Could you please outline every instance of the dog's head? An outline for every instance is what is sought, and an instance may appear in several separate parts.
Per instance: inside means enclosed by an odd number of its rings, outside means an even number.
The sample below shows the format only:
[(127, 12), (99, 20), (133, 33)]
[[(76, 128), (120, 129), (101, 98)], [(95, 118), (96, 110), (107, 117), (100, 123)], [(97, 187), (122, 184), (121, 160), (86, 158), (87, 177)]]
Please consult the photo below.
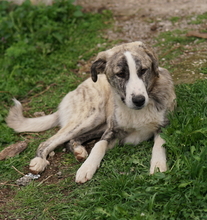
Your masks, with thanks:
[(147, 46), (143, 43), (138, 41), (138, 42), (129, 43), (120, 45), (113, 48), (109, 50), (99, 53), (91, 68), (91, 76), (93, 81), (96, 82), (99, 73), (105, 73), (108, 81), (116, 93), (120, 98), (129, 108), (134, 109), (141, 109), (147, 105), (149, 100), (149, 96), (148, 95), (151, 90), (156, 79), (159, 75), (158, 64), (157, 58), (154, 52), (151, 48)]

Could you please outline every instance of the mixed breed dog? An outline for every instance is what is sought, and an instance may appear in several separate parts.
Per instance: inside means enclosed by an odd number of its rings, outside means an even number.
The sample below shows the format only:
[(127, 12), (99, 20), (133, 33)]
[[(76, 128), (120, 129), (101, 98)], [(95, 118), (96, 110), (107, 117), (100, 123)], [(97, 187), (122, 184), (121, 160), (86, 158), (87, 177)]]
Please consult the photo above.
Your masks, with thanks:
[[(55, 135), (39, 145), (36, 153), (36, 157), (31, 160), (30, 165), (30, 171), (35, 174), (43, 172), (49, 164), (47, 158), (48, 154), (61, 144), (66, 142), (78, 161), (86, 160), (77, 171), (75, 182), (79, 183), (83, 183), (91, 179), (98, 168), (107, 150), (113, 148), (117, 142), (121, 145), (128, 143), (135, 145), (154, 136), (154, 144), (152, 150), (152, 154), (150, 168), (150, 175), (157, 171), (163, 172), (167, 170), (165, 149), (162, 145), (166, 142), (160, 137), (161, 128), (168, 124), (167, 114), (173, 110), (176, 104), (176, 97), (172, 80), (169, 72), (165, 69), (158, 66), (158, 61), (153, 49), (141, 42), (137, 41), (116, 46), (108, 50), (99, 53), (96, 59), (91, 66), (91, 77), (79, 85), (75, 90), (68, 93), (61, 102), (57, 111), (50, 115), (34, 118), (24, 118), (22, 111), (22, 104), (14, 98), (15, 106), (11, 108), (6, 121), (9, 127), (13, 128), (17, 132), (38, 132), (46, 130), (59, 125), (61, 128)], [(93, 139), (99, 139), (92, 149), (89, 156), (83, 144)]]

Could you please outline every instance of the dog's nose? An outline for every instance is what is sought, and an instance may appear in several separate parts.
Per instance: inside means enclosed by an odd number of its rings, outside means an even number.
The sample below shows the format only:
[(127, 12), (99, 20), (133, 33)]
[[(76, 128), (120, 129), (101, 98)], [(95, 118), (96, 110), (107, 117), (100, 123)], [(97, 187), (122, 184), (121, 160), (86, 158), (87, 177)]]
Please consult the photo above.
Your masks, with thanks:
[(142, 107), (144, 105), (145, 101), (145, 97), (142, 95), (137, 95), (139, 96), (134, 96), (132, 97), (132, 101), (134, 104), (135, 105), (138, 107)]

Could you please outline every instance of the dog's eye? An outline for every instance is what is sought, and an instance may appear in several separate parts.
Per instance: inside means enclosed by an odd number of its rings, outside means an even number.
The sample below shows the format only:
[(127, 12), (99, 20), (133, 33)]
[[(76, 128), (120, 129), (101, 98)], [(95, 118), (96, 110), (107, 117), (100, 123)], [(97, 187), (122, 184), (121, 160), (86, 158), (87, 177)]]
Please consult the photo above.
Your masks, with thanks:
[(143, 69), (141, 69), (140, 74), (142, 75), (148, 70), (145, 68)]
[(125, 78), (125, 72), (120, 72), (115, 75), (118, 76), (120, 78)]

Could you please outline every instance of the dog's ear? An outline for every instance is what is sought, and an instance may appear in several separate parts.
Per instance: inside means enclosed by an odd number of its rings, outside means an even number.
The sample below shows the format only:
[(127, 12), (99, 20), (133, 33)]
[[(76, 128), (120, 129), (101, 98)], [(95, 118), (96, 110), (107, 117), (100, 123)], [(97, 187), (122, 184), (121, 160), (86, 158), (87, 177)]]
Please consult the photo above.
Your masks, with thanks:
[(104, 51), (105, 52), (100, 52), (97, 57), (96, 59), (93, 63), (91, 67), (91, 77), (94, 82), (98, 81), (97, 80), (97, 76), (99, 73), (104, 72), (106, 65), (106, 52)]
[(97, 60), (92, 64), (91, 69), (91, 77), (94, 82), (98, 81), (97, 80), (97, 75), (102, 72), (104, 72), (104, 71), (106, 64), (106, 60), (100, 58), (100, 59)]
[(150, 58), (151, 58), (152, 62), (152, 68), (156, 76), (159, 77), (159, 70), (158, 66), (159, 68), (158, 59), (155, 53), (152, 48), (150, 50), (146, 49), (145, 51)]
[(152, 48), (149, 46), (143, 43), (138, 45), (143, 48), (146, 53), (150, 58), (152, 61), (152, 68), (156, 76), (159, 77), (159, 68), (158, 70), (159, 65), (157, 56), (154, 51), (153, 48)]

